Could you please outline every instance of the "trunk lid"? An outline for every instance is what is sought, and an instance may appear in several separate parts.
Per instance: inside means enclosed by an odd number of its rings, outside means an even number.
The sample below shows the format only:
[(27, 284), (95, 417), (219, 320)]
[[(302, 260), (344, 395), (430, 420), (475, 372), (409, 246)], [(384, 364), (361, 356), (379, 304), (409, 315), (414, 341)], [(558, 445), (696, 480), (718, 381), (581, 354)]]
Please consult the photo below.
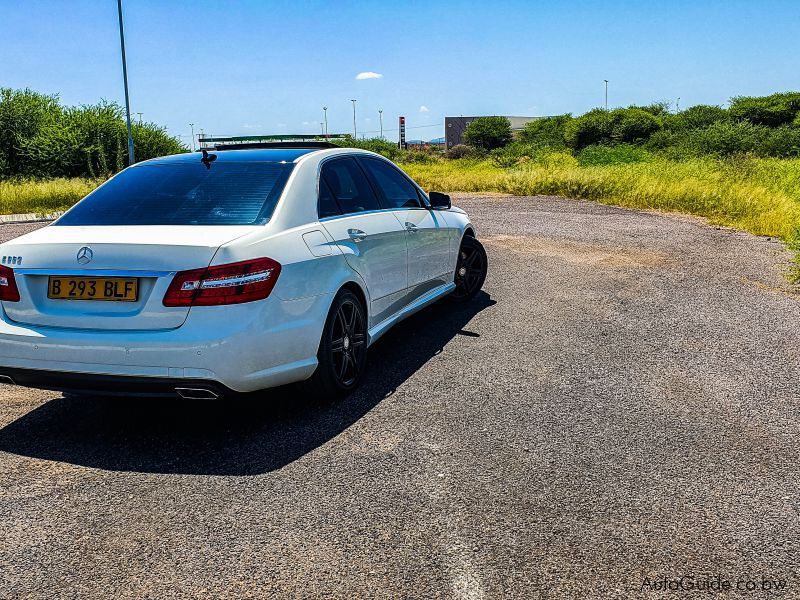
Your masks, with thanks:
[[(20, 293), (20, 302), (1, 302), (5, 313), (13, 321), (27, 324), (82, 329), (111, 330), (145, 330), (178, 328), (184, 323), (189, 311), (189, 307), (164, 307), (161, 300), (176, 271), (207, 267), (220, 245), (264, 227), (260, 226), (171, 226), (149, 225), (140, 226), (48, 226), (0, 246), (0, 259), (13, 268)], [(135, 302), (48, 299), (49, 276), (112, 277), (136, 278), (138, 282), (138, 297)], [(90, 248), (90, 261), (78, 262), (78, 255), (82, 248)]]

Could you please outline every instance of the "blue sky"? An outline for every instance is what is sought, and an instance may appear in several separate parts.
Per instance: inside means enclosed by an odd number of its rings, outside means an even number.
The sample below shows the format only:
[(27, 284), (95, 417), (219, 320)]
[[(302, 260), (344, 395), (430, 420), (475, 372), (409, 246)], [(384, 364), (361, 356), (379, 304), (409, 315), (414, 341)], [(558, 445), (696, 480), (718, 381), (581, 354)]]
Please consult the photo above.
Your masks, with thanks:
[[(800, 88), (800, 5), (794, 1), (709, 1), (457, 2), (314, 1), (272, 2), (268, 0), (124, 0), (127, 51), (132, 110), (188, 139), (190, 121), (210, 134), (310, 133), (319, 131), (323, 105), (328, 106), (329, 132), (352, 132), (352, 98), (357, 99), (358, 133), (377, 134), (379, 109), (383, 109), (385, 135), (396, 140), (397, 115), (406, 114), (410, 138), (440, 137), (444, 115), (475, 114), (540, 115), (581, 112), (603, 104), (603, 79), (609, 79), (609, 105), (679, 100), (682, 107), (698, 103), (723, 104), (733, 95), (758, 95)], [(0, 85), (59, 94), (66, 104), (94, 103), (101, 98), (123, 102), (115, 0), (0, 0)], [(362, 72), (380, 73), (381, 78), (355, 79)]]

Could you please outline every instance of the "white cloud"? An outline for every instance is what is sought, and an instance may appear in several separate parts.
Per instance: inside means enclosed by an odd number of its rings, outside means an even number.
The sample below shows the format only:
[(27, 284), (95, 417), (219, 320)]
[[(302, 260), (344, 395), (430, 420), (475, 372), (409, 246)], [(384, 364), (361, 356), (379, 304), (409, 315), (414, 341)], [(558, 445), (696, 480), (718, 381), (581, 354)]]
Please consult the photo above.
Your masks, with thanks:
[(307, 125), (311, 125), (311, 122), (309, 121), (304, 121), (303, 120), (302, 125), (307, 126)]
[(384, 78), (382, 74), (370, 71), (361, 72), (356, 75), (355, 79), (358, 80), (377, 79)]
[(419, 109), (420, 114), (421, 113), (425, 113), (430, 112), (429, 108), (427, 106), (423, 105), (421, 105)]

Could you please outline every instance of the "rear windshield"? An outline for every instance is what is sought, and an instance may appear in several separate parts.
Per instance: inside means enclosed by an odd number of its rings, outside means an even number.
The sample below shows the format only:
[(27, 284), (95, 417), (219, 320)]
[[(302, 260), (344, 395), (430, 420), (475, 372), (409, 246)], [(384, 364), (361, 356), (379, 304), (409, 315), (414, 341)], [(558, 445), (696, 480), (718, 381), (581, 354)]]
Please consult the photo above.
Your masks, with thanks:
[(199, 159), (196, 164), (141, 165), (123, 171), (88, 195), (54, 224), (66, 226), (117, 225), (235, 225), (262, 224), (269, 220), (293, 166), (285, 163), (228, 162), (212, 163), (208, 169)]

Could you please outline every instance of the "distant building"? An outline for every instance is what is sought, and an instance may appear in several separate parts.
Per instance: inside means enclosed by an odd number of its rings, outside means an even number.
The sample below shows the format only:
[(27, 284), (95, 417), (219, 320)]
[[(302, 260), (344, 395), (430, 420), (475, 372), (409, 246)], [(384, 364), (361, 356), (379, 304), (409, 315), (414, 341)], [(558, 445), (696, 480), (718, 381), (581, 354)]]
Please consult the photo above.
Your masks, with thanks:
[[(460, 116), (458, 117), (445, 117), (445, 132), (446, 148), (449, 149), (456, 145), (464, 143), (463, 136), (469, 123), (480, 117), (477, 116)], [(524, 128), (524, 126), (531, 122), (546, 117), (535, 117), (505, 116), (511, 123), (512, 131), (516, 132)]]

